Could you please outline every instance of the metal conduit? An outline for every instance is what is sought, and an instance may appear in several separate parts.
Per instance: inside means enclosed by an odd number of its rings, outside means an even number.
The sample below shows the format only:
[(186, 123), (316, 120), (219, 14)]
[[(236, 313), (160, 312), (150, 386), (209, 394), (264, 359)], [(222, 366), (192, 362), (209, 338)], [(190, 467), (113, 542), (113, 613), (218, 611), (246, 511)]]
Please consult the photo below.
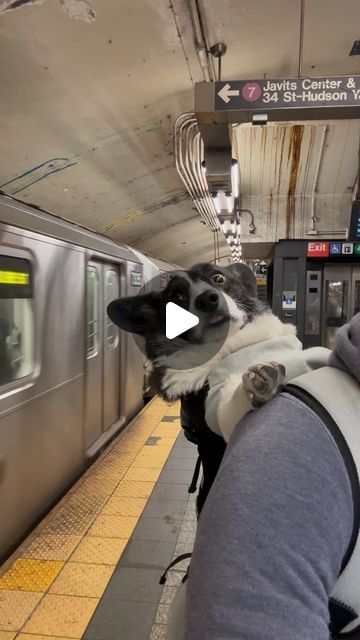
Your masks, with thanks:
[(203, 205), (208, 215), (210, 225), (212, 229), (219, 229), (219, 221), (215, 212), (213, 202), (209, 194), (207, 182), (203, 171), (202, 162), (204, 158), (203, 145), (200, 132), (198, 130), (193, 139), (193, 170), (199, 182), (200, 191)]
[(184, 113), (179, 116), (175, 123), (175, 160), (177, 171), (202, 218), (207, 225), (213, 230), (219, 229), (220, 225), (203, 170), (202, 165), (204, 154), (203, 144), (200, 133), (197, 128), (197, 123), (193, 113)]
[(178, 142), (177, 147), (178, 151), (177, 162), (180, 169), (179, 173), (185, 185), (197, 208), (200, 214), (206, 223), (209, 224), (209, 221), (198, 199), (192, 176), (186, 165), (186, 151), (183, 151), (184, 141), (184, 128), (196, 125), (196, 119), (192, 117), (184, 120), (181, 124), (178, 131)]
[(204, 79), (207, 82), (215, 80), (215, 74), (212, 57), (209, 54), (209, 44), (207, 34), (204, 25), (204, 23), (199, 4), (197, 0), (188, 0), (188, 5), (194, 34), (195, 46), (198, 56)]
[[(189, 158), (190, 148), (190, 140), (189, 138), (193, 128), (197, 126), (196, 121), (187, 121), (180, 126), (180, 143), (179, 147), (180, 151), (180, 155), (179, 162), (185, 174), (190, 192), (192, 195), (194, 202), (207, 225), (210, 225), (210, 221), (207, 215), (207, 213), (202, 204), (198, 190), (195, 177), (190, 166)], [(185, 131), (185, 126), (187, 127)]]
[(214, 205), (212, 200), (209, 194), (207, 182), (204, 173), (202, 162), (204, 158), (204, 150), (203, 143), (200, 132), (197, 132), (194, 138), (195, 154), (196, 162), (195, 171), (198, 176), (200, 181), (200, 185), (204, 206), (208, 213), (211, 222), (211, 226), (214, 230), (219, 228), (219, 221), (214, 210)]

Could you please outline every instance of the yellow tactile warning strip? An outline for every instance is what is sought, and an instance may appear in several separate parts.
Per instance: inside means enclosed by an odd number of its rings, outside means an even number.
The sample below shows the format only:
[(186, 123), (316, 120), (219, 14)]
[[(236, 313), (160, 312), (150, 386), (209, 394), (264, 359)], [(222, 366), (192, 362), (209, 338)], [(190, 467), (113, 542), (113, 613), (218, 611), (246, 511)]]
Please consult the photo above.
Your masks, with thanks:
[(0, 570), (0, 640), (80, 640), (93, 614), (152, 491), (180, 430), (179, 421), (161, 422), (165, 415), (179, 415), (178, 405), (169, 405), (156, 397), (139, 414), (108, 448), (19, 548)]

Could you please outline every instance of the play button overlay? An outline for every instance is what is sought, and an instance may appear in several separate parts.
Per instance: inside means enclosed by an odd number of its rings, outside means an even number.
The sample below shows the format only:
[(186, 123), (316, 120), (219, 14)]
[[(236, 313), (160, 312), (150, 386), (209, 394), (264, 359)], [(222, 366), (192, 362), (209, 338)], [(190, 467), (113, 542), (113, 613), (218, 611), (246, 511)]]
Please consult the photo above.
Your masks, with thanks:
[[(116, 301), (117, 311), (109, 318), (122, 329), (131, 333), (135, 343), (147, 360), (156, 361), (173, 370), (189, 370), (203, 365), (212, 359), (222, 347), (228, 336), (230, 327), (230, 314), (226, 298), (220, 288), (214, 287), (211, 280), (191, 280), (186, 271), (174, 270), (146, 280), (141, 287), (133, 283), (128, 295)], [(184, 298), (184, 307), (178, 300)], [(156, 375), (153, 380), (156, 384)]]
[(170, 302), (166, 304), (166, 337), (169, 339), (173, 339), (199, 324), (199, 317), (191, 313), (174, 303)]

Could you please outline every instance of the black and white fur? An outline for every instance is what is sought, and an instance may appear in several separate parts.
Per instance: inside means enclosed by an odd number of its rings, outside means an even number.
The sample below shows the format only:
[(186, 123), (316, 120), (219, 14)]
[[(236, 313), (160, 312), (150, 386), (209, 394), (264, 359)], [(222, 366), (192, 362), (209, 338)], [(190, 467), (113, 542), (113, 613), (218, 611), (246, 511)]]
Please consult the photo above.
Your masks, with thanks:
[[(247, 266), (240, 263), (224, 267), (202, 262), (187, 271), (175, 272), (164, 291), (114, 300), (108, 307), (108, 315), (114, 323), (123, 329), (140, 335), (145, 341), (146, 352), (152, 364), (155, 390), (167, 400), (175, 400), (185, 394), (202, 389), (210, 372), (226, 355), (247, 345), (245, 328), (251, 324), (255, 332), (259, 320), (273, 315), (256, 296), (256, 280), (254, 274)], [(275, 363), (265, 364), (250, 368), (243, 378), (244, 388), (253, 405), (257, 406), (273, 397), (283, 382), (285, 370)], [(165, 333), (166, 306), (167, 302), (172, 302), (199, 316), (199, 324), (175, 339), (167, 339)], [(262, 340), (261, 328), (265, 323), (260, 321), (257, 342)], [(227, 335), (224, 341), (224, 327), (226, 323)]]

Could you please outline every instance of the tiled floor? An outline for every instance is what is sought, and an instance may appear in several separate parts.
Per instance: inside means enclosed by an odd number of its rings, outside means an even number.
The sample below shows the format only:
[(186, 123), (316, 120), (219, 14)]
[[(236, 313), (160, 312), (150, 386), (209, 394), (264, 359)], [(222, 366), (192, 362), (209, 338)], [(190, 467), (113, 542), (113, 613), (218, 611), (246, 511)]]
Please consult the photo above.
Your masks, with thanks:
[(170, 604), (185, 573), (188, 562), (184, 561), (168, 572), (168, 578), (164, 587), (159, 585), (159, 579), (165, 568), (175, 556), (192, 550), (196, 527), (195, 500), (194, 496), (189, 496), (188, 489), (194, 470), (197, 452), (195, 447), (187, 442), (182, 434), (180, 434), (163, 469), (122, 556), (105, 591), (102, 600), (96, 610), (84, 634), (84, 640), (161, 640), (165, 638), (167, 616)]
[(164, 637), (167, 609), (182, 571), (171, 571), (165, 589), (159, 586), (159, 576), (178, 550), (191, 549), (196, 524), (193, 498), (189, 498), (187, 491), (196, 461), (196, 448), (187, 442), (180, 431), (178, 405), (169, 406), (156, 397), (110, 446), (0, 570), (0, 640), (64, 640), (97, 639), (146, 640)]

